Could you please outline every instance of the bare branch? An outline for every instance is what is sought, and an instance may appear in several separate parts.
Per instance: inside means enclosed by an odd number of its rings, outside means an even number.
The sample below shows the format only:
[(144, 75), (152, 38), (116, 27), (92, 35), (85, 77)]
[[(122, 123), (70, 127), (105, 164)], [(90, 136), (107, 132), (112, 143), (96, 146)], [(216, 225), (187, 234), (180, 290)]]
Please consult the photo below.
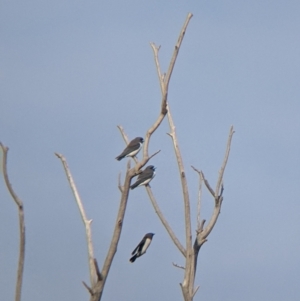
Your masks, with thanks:
[(166, 229), (172, 240), (182, 254), (186, 257), (186, 251), (178, 239), (170, 226), (162, 213), (157, 203), (150, 187), (149, 186), (145, 186), (146, 189), (152, 204), (154, 208), (156, 213), (164, 226)]
[(24, 208), (23, 203), (19, 197), (15, 193), (9, 180), (7, 169), (7, 154), (9, 149), (0, 142), (0, 146), (3, 152), (3, 158), (2, 163), (4, 180), (8, 190), (10, 193), (18, 208), (19, 220), (20, 241), (19, 244), (19, 255), (16, 286), (15, 297), (15, 301), (21, 301), (21, 292), (22, 288), (23, 276), (25, 256), (25, 229)]
[(125, 132), (124, 128), (120, 125), (117, 126), (117, 127), (119, 130), (125, 143), (127, 144), (125, 145), (128, 145), (130, 141), (129, 141), (128, 137)]
[(117, 250), (117, 248), (121, 233), (123, 225), (124, 218), (127, 205), (128, 199), (129, 194), (130, 182), (134, 174), (134, 170), (132, 169), (127, 169), (126, 175), (123, 188), (119, 209), (116, 221), (112, 239), (111, 242), (106, 258), (103, 265), (102, 271), (102, 275), (104, 279), (103, 282), (103, 287), (112, 263), (115, 254)]
[(149, 160), (159, 153), (161, 150), (159, 150), (157, 151), (149, 157)]
[(89, 266), (91, 286), (93, 287), (95, 284), (95, 280), (96, 274), (94, 262), (94, 254), (92, 240), (91, 228), (91, 224), (92, 220), (88, 220), (80, 197), (76, 186), (66, 160), (64, 156), (61, 154), (55, 153), (56, 156), (60, 159), (62, 163), (69, 183), (75, 199), (79, 210), (81, 215), (82, 220), (85, 227), (88, 251)]
[(203, 230), (204, 225), (206, 221), (207, 220), (203, 219), (200, 225), (199, 232), (202, 232)]
[(194, 170), (195, 171), (198, 173), (199, 177), (199, 186), (198, 195), (197, 212), (197, 229), (200, 229), (201, 225), (201, 221), (200, 223), (201, 217), (200, 215), (201, 211), (201, 207), (202, 191), (202, 183), (203, 179), (200, 171), (194, 167), (192, 166), (191, 166)]
[(121, 193), (123, 192), (123, 188), (121, 184), (121, 173), (120, 171), (118, 178), (118, 187)]
[(185, 267), (179, 265), (173, 262), (172, 261), (173, 266), (178, 267), (176, 268), (184, 269), (185, 271)]
[(94, 260), (94, 264), (97, 276), (98, 281), (102, 281), (103, 279), (103, 277), (99, 269), (98, 263), (95, 257)]
[(168, 89), (170, 80), (179, 51), (186, 29), (191, 18), (193, 14), (188, 14), (187, 18), (181, 31), (171, 59), (168, 71), (166, 76), (164, 78), (161, 74), (161, 71), (158, 59), (158, 55), (159, 47), (156, 47), (152, 42), (151, 44), (154, 54), (155, 61), (157, 69), (162, 94), (161, 107), (161, 111), (159, 116), (155, 123), (147, 131), (144, 145), (143, 156), (143, 160), (138, 165), (137, 169), (139, 169), (145, 165), (148, 160), (148, 150), (150, 138), (153, 133), (158, 127), (161, 123), (167, 113), (167, 105)]
[(91, 288), (83, 281), (82, 282), (83, 284), (88, 291), (91, 296), (93, 296), (93, 292)]
[(223, 181), (222, 180), (221, 191), (219, 196), (221, 197), (223, 195), (224, 189)]
[(197, 287), (194, 292), (192, 298), (194, 298), (194, 296), (195, 296), (197, 292), (200, 287), (201, 286), (197, 286)]
[(234, 133), (234, 129), (233, 126), (231, 126), (229, 134), (227, 143), (226, 152), (224, 158), (223, 163), (219, 172), (219, 176), (218, 181), (216, 186), (215, 195), (218, 196), (219, 194), (221, 183), (222, 185), (223, 177), (224, 173), (229, 156), (230, 152), (230, 148), (232, 139)]
[[(185, 216), (186, 245), (186, 249), (187, 257), (190, 257), (192, 253), (192, 238), (191, 227), (190, 206), (189, 195), (186, 177), (182, 158), (177, 139), (175, 128), (170, 109), (169, 104), (168, 105), (168, 118), (170, 129), (170, 135), (172, 139), (173, 144), (177, 162), (180, 175), (181, 184), (182, 188), (184, 204)], [(189, 276), (191, 267), (189, 261), (191, 260), (187, 260), (186, 269), (185, 279)]]
[[(201, 234), (201, 238), (202, 240), (206, 239), (212, 230), (217, 220), (220, 213), (222, 201), (223, 199), (222, 195), (219, 195), (220, 187), (222, 184), (224, 171), (225, 171), (226, 164), (228, 160), (232, 138), (234, 131), (233, 126), (231, 126), (227, 143), (227, 146), (225, 155), (223, 163), (219, 173), (219, 177), (215, 193), (214, 192), (215, 198), (215, 204), (212, 216), (208, 224)], [(221, 188), (221, 193), (223, 193), (224, 188)]]
[(203, 172), (201, 170), (201, 173), (203, 180), (205, 184), (205, 185), (214, 198), (215, 198), (215, 193), (213, 189), (211, 187), (209, 183), (205, 177)]
[(159, 49), (160, 51), (160, 46), (156, 46), (154, 43), (150, 43), (151, 46), (154, 54), (154, 57), (157, 71), (160, 85), (162, 94), (164, 93), (164, 75), (162, 75), (159, 60), (158, 55)]
[(173, 55), (170, 63), (169, 68), (165, 77), (164, 83), (165, 82), (166, 91), (168, 91), (169, 82), (171, 77), (174, 66), (177, 58), (180, 47), (182, 42), (188, 25), (190, 20), (192, 17), (193, 16), (190, 12), (187, 16), (186, 20), (181, 31), (176, 45), (175, 46)]

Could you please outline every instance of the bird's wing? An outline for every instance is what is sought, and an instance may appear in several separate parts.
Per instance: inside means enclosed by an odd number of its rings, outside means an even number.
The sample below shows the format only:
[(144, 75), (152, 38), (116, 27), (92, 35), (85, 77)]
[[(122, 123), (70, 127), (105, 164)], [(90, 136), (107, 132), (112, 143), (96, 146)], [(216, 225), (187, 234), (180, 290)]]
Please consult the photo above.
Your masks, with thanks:
[(150, 178), (151, 178), (152, 174), (152, 171), (148, 170), (144, 170), (141, 174), (138, 175), (137, 181), (143, 182), (144, 181)]
[(139, 149), (140, 145), (140, 144), (135, 142), (133, 143), (132, 144), (132, 140), (119, 156), (125, 156), (130, 153), (138, 149)]
[(142, 248), (144, 244), (145, 240), (145, 238), (143, 238), (139, 244), (137, 246), (132, 252), (131, 255), (134, 255), (136, 252), (141, 251)]

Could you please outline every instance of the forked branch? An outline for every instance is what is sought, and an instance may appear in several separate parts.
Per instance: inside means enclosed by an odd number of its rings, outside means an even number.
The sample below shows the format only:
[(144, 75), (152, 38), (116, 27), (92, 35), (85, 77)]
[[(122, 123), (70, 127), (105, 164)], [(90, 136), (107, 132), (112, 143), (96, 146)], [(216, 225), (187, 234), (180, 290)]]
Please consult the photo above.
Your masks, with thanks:
[(145, 165), (142, 162), (148, 158), (148, 153), (149, 141), (152, 134), (158, 127), (161, 123), (167, 113), (167, 106), (168, 90), (169, 84), (171, 77), (180, 48), (182, 42), (189, 22), (192, 17), (192, 13), (189, 13), (184, 24), (179, 36), (178, 40), (175, 46), (174, 50), (169, 66), (166, 77), (162, 76), (161, 70), (158, 57), (158, 54), (160, 47), (157, 47), (154, 43), (150, 43), (153, 50), (155, 62), (157, 70), (159, 80), (162, 94), (161, 107), (161, 111), (159, 116), (155, 123), (147, 131), (144, 145), (143, 156), (143, 161), (140, 163), (141, 167), (137, 166), (140, 168)]
[(15, 301), (21, 301), (21, 293), (23, 278), (24, 265), (25, 257), (25, 229), (24, 210), (23, 203), (19, 197), (15, 193), (9, 180), (7, 169), (7, 154), (9, 149), (0, 142), (0, 146), (3, 152), (2, 163), (3, 173), (4, 179), (6, 186), (18, 208), (19, 220), (20, 241), (19, 246), (19, 255), (16, 286), (15, 297)]
[(204, 177), (203, 173), (201, 172), (202, 175), (204, 179), (205, 184), (208, 189), (214, 197), (215, 199), (215, 204), (213, 212), (211, 218), (209, 222), (202, 232), (197, 236), (198, 240), (198, 244), (200, 244), (200, 245), (205, 241), (215, 225), (217, 220), (220, 213), (223, 198), (222, 194), (224, 189), (222, 184), (223, 180), (223, 177), (227, 162), (229, 157), (231, 144), (234, 131), (233, 126), (231, 126), (227, 142), (226, 150), (225, 154), (221, 168), (219, 172), (219, 175), (215, 191), (212, 191), (212, 190), (208, 182)]

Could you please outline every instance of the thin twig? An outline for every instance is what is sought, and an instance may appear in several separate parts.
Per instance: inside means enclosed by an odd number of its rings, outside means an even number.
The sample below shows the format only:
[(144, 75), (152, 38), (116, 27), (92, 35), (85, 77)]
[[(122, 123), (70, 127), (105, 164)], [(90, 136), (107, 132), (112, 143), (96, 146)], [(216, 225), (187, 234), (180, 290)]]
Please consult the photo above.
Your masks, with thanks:
[(197, 229), (200, 229), (201, 225), (201, 221), (200, 223), (201, 218), (200, 213), (201, 215), (201, 207), (202, 191), (202, 184), (203, 178), (200, 171), (194, 167), (192, 165), (191, 167), (198, 173), (199, 179), (199, 185), (198, 194), (197, 211)]
[(158, 54), (161, 46), (157, 46), (153, 43), (150, 43), (151, 46), (154, 54), (154, 58), (157, 72), (159, 80), (161, 91), (163, 95), (164, 93), (164, 75), (162, 75), (160, 66)]
[(204, 218), (201, 222), (199, 230), (199, 232), (202, 232), (203, 230), (204, 225), (206, 221)]
[(159, 153), (161, 150), (159, 150), (157, 151), (150, 156), (149, 159), (149, 160)]
[(121, 171), (118, 176), (118, 187), (121, 193), (123, 192), (123, 188), (121, 184)]
[(127, 146), (129, 142), (129, 141), (128, 137), (125, 132), (124, 128), (120, 125), (117, 126), (117, 127), (119, 130), (122, 136), (122, 137), (124, 140), (126, 144)]
[(194, 296), (195, 296), (197, 292), (200, 287), (201, 286), (197, 286), (197, 287), (194, 292), (192, 298), (194, 298)]
[(83, 280), (82, 282), (83, 284), (90, 294), (92, 297), (93, 295), (93, 291)]
[(190, 13), (187, 16), (187, 17), (181, 31), (177, 42), (175, 46), (172, 58), (164, 81), (165, 83), (166, 91), (168, 91), (168, 88), (170, 80), (174, 67), (179, 51), (182, 42), (189, 22), (193, 15), (194, 14)]
[(94, 260), (94, 264), (97, 276), (98, 281), (102, 281), (103, 279), (103, 277), (100, 271), (97, 260), (96, 259), (95, 257)]
[(233, 126), (231, 126), (229, 134), (227, 143), (226, 152), (224, 158), (223, 163), (219, 172), (219, 177), (217, 183), (215, 192), (215, 196), (218, 196), (219, 194), (221, 183), (222, 185), (223, 177), (224, 173), (229, 156), (230, 152), (230, 148), (232, 139), (234, 133), (234, 129)]
[(176, 263), (172, 262), (173, 266), (174, 266), (181, 269), (185, 270), (185, 267), (181, 266)]
[(7, 154), (9, 149), (0, 142), (0, 146), (3, 152), (3, 158), (2, 162), (3, 174), (6, 186), (17, 206), (18, 207), (19, 221), (20, 240), (19, 245), (19, 257), (18, 264), (17, 277), (15, 295), (15, 301), (21, 301), (21, 294), (23, 278), (24, 267), (25, 255), (25, 229), (24, 208), (23, 203), (19, 197), (15, 193), (9, 180), (7, 169)]
[(92, 239), (91, 228), (91, 224), (92, 220), (88, 220), (79, 194), (71, 173), (66, 160), (64, 156), (62, 154), (56, 153), (54, 154), (60, 159), (62, 163), (69, 183), (75, 199), (83, 222), (85, 227), (88, 251), (89, 266), (91, 286), (93, 287), (95, 283), (95, 278), (96, 274), (94, 262), (94, 255)]
[(214, 198), (215, 198), (215, 193), (213, 189), (211, 187), (208, 181), (205, 177), (203, 171), (201, 171), (201, 174), (205, 185)]

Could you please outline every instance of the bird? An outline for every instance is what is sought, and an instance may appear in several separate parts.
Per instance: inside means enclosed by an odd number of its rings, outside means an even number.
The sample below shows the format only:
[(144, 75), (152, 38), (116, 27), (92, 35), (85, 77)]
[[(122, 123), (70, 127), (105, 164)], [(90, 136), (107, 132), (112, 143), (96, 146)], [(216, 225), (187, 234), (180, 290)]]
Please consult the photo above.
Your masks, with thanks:
[(155, 175), (155, 169), (157, 168), (152, 165), (149, 165), (138, 175), (137, 180), (134, 184), (129, 187), (132, 189), (133, 189), (139, 186), (150, 184), (148, 183), (153, 179)]
[(146, 251), (150, 245), (151, 242), (154, 235), (154, 233), (147, 233), (143, 238), (141, 241), (133, 251), (133, 252), (130, 254), (134, 256), (132, 256), (129, 261), (132, 263), (139, 257), (146, 253)]
[(126, 157), (134, 157), (140, 150), (143, 144), (144, 140), (142, 137), (137, 137), (131, 141), (130, 142), (120, 155), (115, 158), (116, 159), (119, 161)]

